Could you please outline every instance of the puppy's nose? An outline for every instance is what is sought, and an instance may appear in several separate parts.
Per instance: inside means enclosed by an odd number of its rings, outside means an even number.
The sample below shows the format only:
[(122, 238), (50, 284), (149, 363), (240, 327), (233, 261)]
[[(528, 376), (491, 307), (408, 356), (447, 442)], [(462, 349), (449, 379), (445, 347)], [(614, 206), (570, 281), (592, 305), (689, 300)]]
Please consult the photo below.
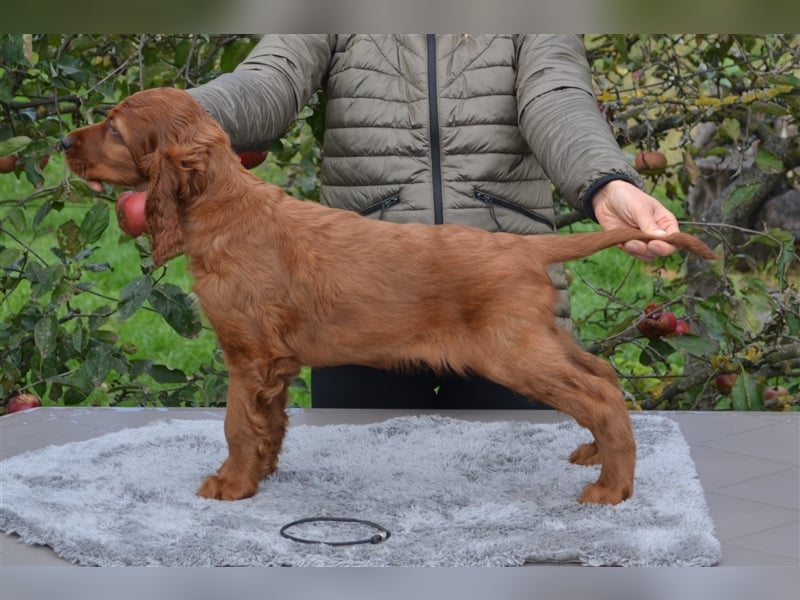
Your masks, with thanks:
[(60, 146), (62, 150), (68, 150), (73, 144), (73, 142), (71, 138), (67, 135), (61, 138), (60, 142)]

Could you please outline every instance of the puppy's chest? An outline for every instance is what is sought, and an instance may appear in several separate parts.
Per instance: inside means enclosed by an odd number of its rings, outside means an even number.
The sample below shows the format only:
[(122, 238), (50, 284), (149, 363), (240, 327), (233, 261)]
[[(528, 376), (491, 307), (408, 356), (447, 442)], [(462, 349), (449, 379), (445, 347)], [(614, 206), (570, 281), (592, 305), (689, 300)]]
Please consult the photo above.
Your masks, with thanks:
[(270, 265), (258, 260), (235, 261), (229, 256), (209, 263), (202, 264), (190, 259), (189, 268), (194, 280), (193, 289), (200, 302), (203, 309), (210, 317), (212, 313), (248, 313), (258, 309), (257, 307), (274, 302), (276, 298), (285, 298), (287, 293), (280, 277), (275, 277)]

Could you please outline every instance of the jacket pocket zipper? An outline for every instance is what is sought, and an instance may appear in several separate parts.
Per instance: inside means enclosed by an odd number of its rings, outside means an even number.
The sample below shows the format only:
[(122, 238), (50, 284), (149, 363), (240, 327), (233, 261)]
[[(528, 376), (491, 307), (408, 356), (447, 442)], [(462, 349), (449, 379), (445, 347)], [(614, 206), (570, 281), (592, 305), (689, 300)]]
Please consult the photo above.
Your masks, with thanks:
[(366, 207), (358, 211), (359, 214), (363, 216), (367, 216), (381, 210), (381, 213), (386, 210), (400, 203), (399, 195), (393, 195)]
[[(476, 190), (474, 193), (475, 198), (487, 204), (492, 209), (495, 205), (523, 215), (530, 219), (548, 226), (551, 230), (555, 231), (555, 224), (545, 217), (539, 214), (520, 206), (481, 191)], [(501, 232), (504, 230), (494, 215), (492, 210), (492, 217)]]

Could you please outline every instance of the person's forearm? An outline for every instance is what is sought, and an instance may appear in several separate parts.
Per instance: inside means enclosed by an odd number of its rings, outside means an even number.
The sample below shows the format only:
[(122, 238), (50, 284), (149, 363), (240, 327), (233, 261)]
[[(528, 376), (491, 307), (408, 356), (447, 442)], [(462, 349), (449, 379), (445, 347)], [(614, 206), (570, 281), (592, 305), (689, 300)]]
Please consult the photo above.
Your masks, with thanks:
[(524, 130), (532, 132), (528, 139), (534, 153), (551, 179), (571, 205), (592, 215), (590, 194), (596, 192), (603, 183), (616, 178), (621, 178), (637, 185), (642, 184), (639, 176), (619, 147), (608, 126), (599, 113), (594, 99), (581, 89), (561, 89), (549, 93), (531, 103), (525, 113), (523, 126)]
[(290, 125), (311, 96), (319, 87), (329, 64), (331, 52), (330, 35), (297, 35), (293, 36), (264, 36), (249, 55), (232, 73), (224, 74), (207, 84), (188, 90), (203, 107), (220, 123), (231, 139), (236, 151), (255, 151), (267, 149)]

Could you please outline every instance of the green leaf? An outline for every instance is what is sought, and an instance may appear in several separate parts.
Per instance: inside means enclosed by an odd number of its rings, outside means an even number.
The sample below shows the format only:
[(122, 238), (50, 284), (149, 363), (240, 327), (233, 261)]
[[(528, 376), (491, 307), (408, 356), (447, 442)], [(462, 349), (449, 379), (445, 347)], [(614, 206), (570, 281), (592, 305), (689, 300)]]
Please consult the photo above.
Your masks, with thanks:
[(44, 202), (37, 211), (34, 217), (33, 225), (34, 229), (38, 229), (39, 226), (43, 220), (49, 213), (54, 207), (56, 203), (51, 199), (49, 199)]
[(245, 39), (238, 39), (227, 46), (223, 52), (220, 61), (220, 70), (225, 73), (232, 72), (237, 65), (246, 57), (254, 45), (253, 41)]
[(749, 237), (745, 245), (746, 246), (753, 244), (760, 244), (775, 248), (779, 248), (786, 247), (787, 242), (793, 249), (794, 241), (794, 236), (789, 232), (781, 229), (771, 228), (765, 233), (755, 234)]
[(172, 369), (160, 364), (152, 364), (146, 371), (156, 382), (164, 384), (175, 383), (185, 383), (188, 379), (185, 373), (178, 369)]
[(25, 276), (30, 282), (31, 286), (30, 291), (30, 295), (32, 299), (39, 299), (43, 294), (51, 292), (54, 288), (63, 278), (66, 273), (65, 267), (60, 264), (55, 264), (47, 266), (46, 268), (35, 262), (30, 262), (26, 267), (25, 272)]
[(85, 81), (87, 77), (84, 66), (81, 63), (77, 56), (64, 55), (56, 66), (60, 74), (73, 81)]
[(732, 407), (732, 400), (730, 396), (724, 396), (714, 406), (715, 410), (730, 410)]
[(131, 360), (129, 364), (130, 368), (129, 373), (132, 379), (136, 379), (143, 374), (148, 373), (153, 365), (153, 361), (149, 359), (141, 359), (137, 360)]
[(72, 348), (81, 354), (84, 350), (88, 339), (88, 333), (82, 324), (78, 323), (74, 331), (69, 337)]
[(675, 352), (675, 348), (672, 346), (671, 341), (672, 340), (668, 341), (662, 338), (656, 338), (648, 340), (648, 346), (660, 356), (665, 357)]
[(26, 218), (25, 211), (20, 207), (13, 207), (6, 213), (5, 217), (9, 222), (18, 232), (23, 233), (26, 228)]
[(37, 161), (30, 159), (23, 160), (23, 169), (29, 183), (36, 187), (40, 187), (44, 182), (44, 178), (37, 168)]
[(748, 286), (742, 290), (742, 296), (736, 306), (734, 314), (735, 322), (745, 330), (752, 334), (761, 332), (764, 327), (774, 319), (772, 302), (768, 292)]
[(187, 39), (179, 43), (175, 47), (174, 57), (175, 67), (183, 67), (186, 63), (189, 58), (190, 51), (192, 47), (191, 41)]
[(94, 389), (104, 382), (110, 371), (110, 349), (103, 346), (93, 346), (87, 354), (84, 364), (80, 368), (88, 381), (90, 389)]
[(202, 390), (205, 396), (206, 402), (211, 405), (222, 404), (226, 397), (228, 386), (225, 378), (217, 374), (209, 374), (202, 379)]
[(706, 328), (710, 336), (715, 339), (720, 340), (725, 338), (727, 317), (711, 303), (706, 303), (700, 302), (696, 305), (695, 310), (701, 321)]
[(800, 335), (800, 318), (797, 314), (791, 313), (786, 314), (786, 319), (790, 334), (795, 336)]
[(719, 125), (718, 133), (734, 142), (738, 140), (741, 134), (741, 126), (737, 119), (727, 118)]
[(763, 409), (763, 402), (759, 393), (758, 383), (755, 377), (751, 374), (747, 372), (742, 372), (737, 379), (731, 391), (732, 402), (734, 410), (743, 411), (747, 410), (756, 411)]
[(89, 210), (80, 226), (80, 237), (84, 244), (92, 244), (98, 241), (108, 226), (109, 220), (109, 209), (107, 205), (103, 203), (97, 203)]
[(766, 173), (776, 173), (784, 171), (784, 164), (782, 160), (771, 152), (761, 149), (757, 154), (755, 160), (760, 170)]
[(55, 314), (50, 313), (37, 322), (34, 328), (34, 342), (40, 354), (43, 358), (51, 354), (56, 347), (58, 340), (58, 333), (59, 325)]
[(759, 182), (758, 183), (749, 184), (737, 186), (724, 203), (723, 208), (725, 214), (729, 214), (740, 205), (751, 200), (754, 197), (760, 186)]
[(15, 136), (0, 142), (0, 157), (3, 157), (11, 155), (25, 149), (32, 141), (32, 139), (26, 136)]
[(0, 268), (9, 268), (11, 269), (19, 267), (19, 262), (24, 256), (21, 249), (10, 247), (0, 249)]
[(149, 297), (152, 290), (152, 283), (150, 277), (146, 275), (142, 275), (129, 283), (121, 290), (118, 308), (118, 318), (121, 323), (141, 308), (144, 303)]
[[(116, 344), (119, 338), (118, 334), (113, 331), (105, 329), (97, 329), (93, 331), (91, 340), (110, 345)], [(105, 322), (106, 318), (98, 318), (89, 321), (96, 321), (101, 324)], [(93, 328), (98, 326), (94, 322), (90, 325)]]
[(675, 351), (673, 347), (662, 339), (649, 339), (646, 346), (643, 347), (638, 358), (640, 365), (649, 366), (664, 360), (668, 356)]
[(64, 404), (67, 406), (72, 406), (80, 404), (87, 398), (88, 392), (84, 392), (83, 390), (73, 386), (66, 390), (63, 397)]
[(82, 249), (83, 245), (80, 236), (80, 228), (74, 220), (71, 219), (61, 224), (57, 230), (57, 236), (58, 248), (65, 254), (69, 256), (74, 256)]
[(790, 74), (781, 74), (779, 75), (772, 75), (767, 78), (768, 82), (774, 85), (781, 85), (779, 84), (789, 85), (800, 88), (800, 78)]
[(301, 377), (294, 377), (290, 383), (290, 387), (306, 392), (310, 392), (310, 388), (308, 386), (306, 381)]
[(175, 285), (169, 284), (161, 284), (152, 289), (149, 299), (151, 305), (177, 333), (184, 337), (193, 338), (198, 336), (201, 330), (201, 319), (196, 304), (192, 298)]
[(50, 304), (54, 306), (62, 304), (73, 297), (75, 288), (73, 282), (67, 279), (62, 279), (54, 288), (51, 295)]
[(670, 336), (669, 341), (670, 345), (680, 352), (697, 356), (706, 356), (716, 352), (718, 345), (713, 341), (694, 334), (686, 334), (678, 336)]
[(795, 239), (793, 236), (789, 236), (790, 239), (786, 239), (782, 240), (781, 250), (776, 261), (776, 273), (782, 288), (788, 287), (788, 276), (789, 270), (795, 261), (794, 258)]
[(753, 111), (772, 115), (785, 115), (790, 114), (790, 111), (785, 107), (774, 102), (754, 102), (750, 105)]

